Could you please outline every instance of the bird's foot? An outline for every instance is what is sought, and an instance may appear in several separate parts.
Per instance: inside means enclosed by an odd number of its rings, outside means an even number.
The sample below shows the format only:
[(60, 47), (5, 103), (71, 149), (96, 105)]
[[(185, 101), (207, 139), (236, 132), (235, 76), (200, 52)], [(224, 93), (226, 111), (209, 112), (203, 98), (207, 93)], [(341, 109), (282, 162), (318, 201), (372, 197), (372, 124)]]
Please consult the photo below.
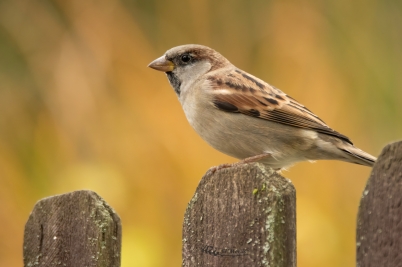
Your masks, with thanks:
[(235, 164), (237, 163), (226, 163), (224, 164), (223, 164), (216, 166), (211, 167), (207, 172), (207, 173), (211, 172), (209, 173), (213, 174), (217, 171), (222, 169), (231, 167)]
[(269, 153), (264, 153), (262, 154), (246, 158), (240, 161), (234, 163), (230, 163), (222, 164), (218, 166), (211, 167), (208, 171), (209, 173), (210, 171), (212, 175), (213, 174), (217, 171), (225, 168), (234, 167), (244, 164), (256, 162), (260, 161), (260, 160), (271, 156), (271, 154)]

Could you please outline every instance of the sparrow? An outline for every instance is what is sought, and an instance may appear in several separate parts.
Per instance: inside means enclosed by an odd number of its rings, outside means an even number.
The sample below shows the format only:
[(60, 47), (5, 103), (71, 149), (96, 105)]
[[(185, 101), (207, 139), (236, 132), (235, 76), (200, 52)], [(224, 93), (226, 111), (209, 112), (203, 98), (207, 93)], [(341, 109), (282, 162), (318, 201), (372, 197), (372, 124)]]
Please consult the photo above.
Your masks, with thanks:
[(224, 56), (209, 47), (193, 44), (174, 47), (170, 49), (162, 56), (150, 63), (148, 67), (165, 73), (179, 100), (189, 123), (206, 142), (216, 149), (226, 154), (246, 162), (256, 161), (278, 170), (289, 167), (298, 162), (305, 161), (328, 160), (338, 160), (372, 167), (376, 158), (354, 146), (348, 137), (330, 128), (318, 116), (294, 99), (279, 89), (248, 73), (231, 64)]

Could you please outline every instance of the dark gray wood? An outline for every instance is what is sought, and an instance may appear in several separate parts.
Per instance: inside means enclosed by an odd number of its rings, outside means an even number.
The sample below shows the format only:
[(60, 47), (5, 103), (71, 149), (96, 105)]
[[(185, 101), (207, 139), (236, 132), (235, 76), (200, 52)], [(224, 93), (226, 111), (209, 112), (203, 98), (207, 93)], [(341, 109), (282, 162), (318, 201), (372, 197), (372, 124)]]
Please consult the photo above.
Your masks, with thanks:
[(289, 267), (296, 266), (296, 249), (295, 190), (290, 180), (284, 178), (269, 168), (265, 168), (262, 164), (255, 163), (251, 164), (243, 164), (219, 170), (213, 173), (209, 171), (202, 179), (195, 193), (186, 210), (183, 227), (183, 266), (187, 267), (191, 266), (244, 267), (270, 266), (281, 267)]
[(121, 241), (121, 227), (120, 218), (108, 204), (98, 195), (94, 192), (90, 191), (76, 191), (74, 192), (42, 199), (35, 206), (25, 226), (23, 254), (25, 267), (36, 266), (97, 267), (99, 266), (120, 267)]
[(357, 234), (356, 238), (357, 256), (357, 266), (360, 267), (393, 267), (402, 266), (402, 163), (402, 141), (385, 146), (383, 150), (374, 166), (370, 177), (364, 190), (360, 203), (357, 222)]

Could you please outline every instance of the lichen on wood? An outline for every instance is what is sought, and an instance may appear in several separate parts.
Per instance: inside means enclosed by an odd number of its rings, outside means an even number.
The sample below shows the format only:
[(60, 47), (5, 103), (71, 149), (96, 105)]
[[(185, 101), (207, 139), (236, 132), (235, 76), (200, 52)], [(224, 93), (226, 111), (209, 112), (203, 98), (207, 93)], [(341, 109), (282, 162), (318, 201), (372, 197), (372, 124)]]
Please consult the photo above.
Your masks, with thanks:
[(295, 190), (291, 182), (271, 169), (259, 163), (244, 164), (233, 167), (221, 169), (214, 173), (208, 172), (202, 179), (193, 198), (187, 208), (183, 225), (183, 266), (187, 267), (192, 266), (264, 266), (287, 267), (296, 266), (296, 239), (295, 216)]

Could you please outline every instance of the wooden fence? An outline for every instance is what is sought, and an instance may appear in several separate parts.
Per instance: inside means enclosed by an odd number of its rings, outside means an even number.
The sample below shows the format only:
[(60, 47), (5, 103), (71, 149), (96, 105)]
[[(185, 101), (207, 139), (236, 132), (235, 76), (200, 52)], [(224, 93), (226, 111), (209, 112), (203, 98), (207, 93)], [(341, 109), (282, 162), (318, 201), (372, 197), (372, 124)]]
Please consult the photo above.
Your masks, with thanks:
[[(204, 176), (186, 210), (183, 226), (183, 266), (217, 266), (221, 267), (238, 266), (262, 266), (291, 267), (296, 266), (296, 215), (295, 211), (296, 199), (295, 189), (290, 181), (260, 164), (255, 163), (220, 170), (214, 173), (209, 172)], [(102, 198), (92, 191), (77, 191), (66, 194), (42, 199), (35, 206), (25, 227), (23, 252), (25, 267), (38, 266), (47, 266), (96, 267), (101, 266), (116, 267), (120, 266), (121, 245), (121, 226), (119, 217), (115, 212)], [(379, 266), (402, 267), (402, 141), (385, 147), (373, 169), (361, 199), (358, 215), (356, 245), (357, 267)]]

